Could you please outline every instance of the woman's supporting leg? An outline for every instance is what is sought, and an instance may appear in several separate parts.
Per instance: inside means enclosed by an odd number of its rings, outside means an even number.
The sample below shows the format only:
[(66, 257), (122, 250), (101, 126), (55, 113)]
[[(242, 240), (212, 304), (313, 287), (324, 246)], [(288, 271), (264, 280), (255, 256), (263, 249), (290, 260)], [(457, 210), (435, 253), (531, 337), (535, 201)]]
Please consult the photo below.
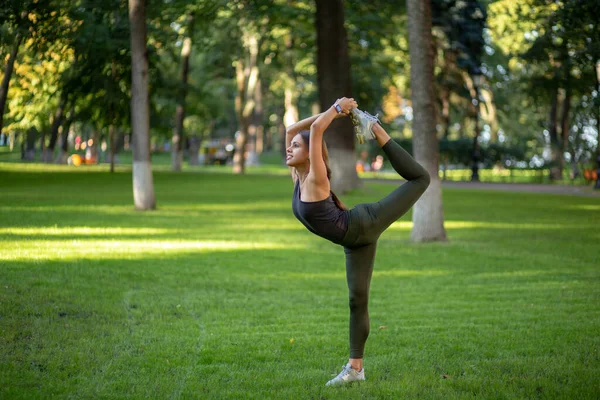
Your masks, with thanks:
[(391, 139), (385, 131), (379, 124), (375, 124), (372, 129), (376, 136), (377, 141), (382, 147), (395, 171), (407, 181), (377, 203), (375, 208), (376, 220), (376, 231), (380, 233), (409, 210), (425, 191), (429, 185), (430, 181), (430, 177), (427, 171), (407, 152), (397, 143)]
[(366, 341), (369, 335), (370, 327), (368, 308), (368, 303), (370, 283), (372, 275), (377, 243), (375, 243), (353, 248), (344, 247), (346, 258), (346, 273), (349, 292), (350, 321), (349, 325), (350, 355), (349, 359), (362, 359)]

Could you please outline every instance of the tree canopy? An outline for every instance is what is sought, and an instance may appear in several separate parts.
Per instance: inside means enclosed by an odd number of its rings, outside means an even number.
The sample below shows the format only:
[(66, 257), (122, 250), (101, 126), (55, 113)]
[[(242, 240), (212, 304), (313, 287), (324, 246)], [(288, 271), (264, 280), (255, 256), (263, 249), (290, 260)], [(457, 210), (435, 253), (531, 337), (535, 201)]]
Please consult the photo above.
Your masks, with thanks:
[[(447, 140), (461, 140), (479, 133), (478, 140), (482, 146), (519, 147), (523, 150), (521, 165), (530, 167), (555, 166), (562, 172), (568, 163), (589, 169), (597, 144), (600, 101), (597, 65), (600, 60), (600, 28), (595, 16), (600, 0), (571, 1), (527, 0), (518, 3), (506, 0), (432, 0), (432, 11), (438, 136)], [(234, 139), (237, 131), (248, 130), (247, 144), (254, 151), (280, 151), (285, 115), (308, 116), (318, 101), (315, 2), (282, 0), (272, 1), (255, 0), (217, 1), (149, 0), (147, 18), (152, 146), (156, 149), (167, 146), (174, 132), (176, 107), (181, 103), (181, 50), (186, 37), (190, 36), (189, 78), (186, 82), (184, 130), (189, 137)], [(8, 62), (14, 52), (14, 69), (1, 71), (7, 88), (2, 131), (24, 140), (24, 133), (33, 128), (38, 132), (38, 149), (47, 147), (67, 120), (74, 135), (106, 137), (110, 125), (126, 136), (130, 134), (131, 56), (126, 2), (119, 1), (5, 0), (0, 4), (0, 54)], [(406, 10), (403, 3), (379, 0), (371, 2), (344, 2), (345, 27), (347, 32), (352, 94), (362, 108), (379, 113), (397, 138), (412, 137), (412, 117)], [(236, 68), (248, 66), (248, 34), (256, 38), (256, 87), (243, 98), (247, 129), (236, 110), (236, 98), (243, 89), (236, 81)], [(186, 21), (194, 15), (193, 31)]]

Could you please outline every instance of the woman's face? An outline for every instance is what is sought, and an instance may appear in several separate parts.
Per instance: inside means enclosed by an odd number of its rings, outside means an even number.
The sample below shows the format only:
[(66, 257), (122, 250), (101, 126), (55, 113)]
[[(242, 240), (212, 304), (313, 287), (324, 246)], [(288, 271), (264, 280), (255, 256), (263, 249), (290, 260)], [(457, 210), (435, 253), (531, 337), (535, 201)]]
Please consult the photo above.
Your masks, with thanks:
[(292, 140), (290, 146), (286, 150), (286, 165), (292, 167), (298, 166), (307, 163), (309, 154), (308, 148), (301, 135), (297, 134)]

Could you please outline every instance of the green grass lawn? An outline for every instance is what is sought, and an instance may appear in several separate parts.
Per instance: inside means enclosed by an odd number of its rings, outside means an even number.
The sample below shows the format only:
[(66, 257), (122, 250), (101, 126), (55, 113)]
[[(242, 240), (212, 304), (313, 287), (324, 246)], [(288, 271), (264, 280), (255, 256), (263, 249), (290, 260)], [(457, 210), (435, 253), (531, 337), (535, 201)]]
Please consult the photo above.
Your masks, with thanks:
[[(563, 181), (550, 181), (548, 169), (513, 169), (481, 168), (479, 172), (480, 181), (494, 183), (524, 183), (570, 185), (593, 185), (582, 176), (572, 179), (569, 175), (571, 169), (567, 168), (563, 171)], [(287, 175), (288, 171), (284, 164), (282, 153), (272, 151), (259, 154), (259, 161), (260, 165), (248, 167), (247, 171), (251, 174)], [(470, 181), (472, 172), (469, 168), (447, 170), (444, 174), (440, 165), (439, 177), (447, 181)], [(171, 170), (171, 152), (153, 152), (151, 157), (154, 170), (167, 171)], [(398, 176), (387, 161), (380, 172), (361, 172), (360, 176), (367, 179), (371, 178), (391, 180), (397, 180)], [(211, 172), (228, 172), (232, 166), (207, 165), (189, 166), (186, 160), (181, 167), (186, 171)], [(0, 163), (16, 163), (22, 166), (20, 149), (14, 149), (11, 153), (8, 147), (4, 146), (0, 148)], [(119, 155), (117, 167), (123, 169), (131, 168), (133, 156), (132, 151), (121, 151)], [(104, 155), (100, 156), (101, 163), (97, 165), (86, 165), (78, 167), (88, 170), (93, 167), (105, 171), (109, 165), (104, 163)], [(79, 151), (80, 156), (84, 156), (85, 151)], [(40, 157), (38, 153), (35, 159), (39, 161)], [(40, 166), (33, 166), (34, 170)]]
[[(449, 243), (411, 244), (408, 240), (411, 227), (410, 214), (393, 225), (381, 238), (371, 289), (370, 309), (371, 331), (365, 354), (366, 382), (349, 387), (325, 388), (324, 383), (340, 370), (348, 355), (348, 312), (343, 249), (307, 232), (291, 214), (292, 182), (286, 177), (255, 174), (244, 177), (216, 173), (156, 171), (154, 179), (158, 210), (144, 213), (133, 209), (130, 171), (122, 169), (111, 175), (101, 168), (73, 168), (54, 166), (45, 173), (40, 165), (0, 164), (0, 399), (38, 398), (361, 399), (472, 399), (598, 399), (600, 395), (600, 204), (597, 198), (445, 189), (443, 202)], [(394, 186), (370, 183), (342, 199), (348, 204), (378, 200)]]

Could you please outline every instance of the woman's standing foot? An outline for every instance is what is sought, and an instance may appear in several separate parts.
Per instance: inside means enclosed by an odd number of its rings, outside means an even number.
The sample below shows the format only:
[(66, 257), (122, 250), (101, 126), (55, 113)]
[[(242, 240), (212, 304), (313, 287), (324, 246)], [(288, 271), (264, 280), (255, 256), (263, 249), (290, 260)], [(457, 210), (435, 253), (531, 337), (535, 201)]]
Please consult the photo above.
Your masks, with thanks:
[(343, 368), (341, 372), (334, 378), (330, 380), (326, 383), (326, 386), (332, 386), (346, 384), (353, 382), (360, 381), (365, 381), (364, 367), (359, 371), (353, 369), (351, 364), (349, 361)]

